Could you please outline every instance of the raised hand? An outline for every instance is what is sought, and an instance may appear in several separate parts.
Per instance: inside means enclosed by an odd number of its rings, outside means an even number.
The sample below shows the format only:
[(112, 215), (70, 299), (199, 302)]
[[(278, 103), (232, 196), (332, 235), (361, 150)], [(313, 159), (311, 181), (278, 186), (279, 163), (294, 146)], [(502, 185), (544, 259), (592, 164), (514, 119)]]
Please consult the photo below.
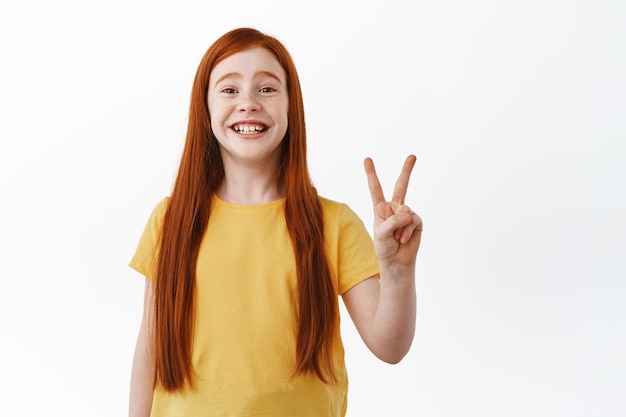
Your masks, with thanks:
[(374, 214), (374, 241), (376, 252), (382, 267), (390, 268), (397, 267), (414, 267), (421, 239), (422, 227), (422, 221), (420, 217), (404, 204), (410, 176), (416, 160), (415, 155), (410, 155), (406, 159), (399, 177), (395, 185), (391, 201), (386, 201), (372, 159), (366, 157), (364, 165), (373, 204)]

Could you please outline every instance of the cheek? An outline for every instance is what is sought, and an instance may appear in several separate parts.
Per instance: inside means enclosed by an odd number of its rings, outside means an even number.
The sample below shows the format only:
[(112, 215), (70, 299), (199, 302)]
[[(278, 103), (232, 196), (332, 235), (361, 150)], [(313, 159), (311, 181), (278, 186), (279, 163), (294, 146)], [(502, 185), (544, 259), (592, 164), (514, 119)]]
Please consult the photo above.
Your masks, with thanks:
[(220, 132), (224, 130), (220, 122), (219, 114), (217, 112), (209, 110), (209, 116), (210, 128), (213, 133), (214, 136), (221, 136)]
[(211, 120), (219, 119), (221, 111), (220, 110), (220, 103), (218, 99), (214, 97), (212, 97), (210, 91), (207, 97), (207, 106), (208, 110)]
[(283, 102), (285, 103), (281, 103), (280, 109), (280, 113), (282, 116), (283, 121), (284, 119), (284, 123), (287, 123), (289, 115), (288, 117), (288, 115), (289, 107), (287, 102)]
[(212, 106), (209, 104), (208, 108), (211, 127), (215, 129), (220, 127), (224, 120), (224, 111), (221, 110), (219, 106), (214, 105)]

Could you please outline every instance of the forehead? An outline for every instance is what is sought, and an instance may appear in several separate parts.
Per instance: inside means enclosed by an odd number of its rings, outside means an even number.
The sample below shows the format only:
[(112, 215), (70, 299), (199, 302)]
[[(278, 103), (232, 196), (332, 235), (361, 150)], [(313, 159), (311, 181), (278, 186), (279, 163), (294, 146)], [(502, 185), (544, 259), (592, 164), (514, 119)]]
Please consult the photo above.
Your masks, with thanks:
[(213, 69), (210, 75), (210, 85), (212, 85), (217, 81), (225, 76), (232, 77), (253, 77), (259, 74), (270, 73), (284, 83), (286, 80), (285, 72), (273, 53), (264, 48), (256, 47), (236, 53), (220, 61)]

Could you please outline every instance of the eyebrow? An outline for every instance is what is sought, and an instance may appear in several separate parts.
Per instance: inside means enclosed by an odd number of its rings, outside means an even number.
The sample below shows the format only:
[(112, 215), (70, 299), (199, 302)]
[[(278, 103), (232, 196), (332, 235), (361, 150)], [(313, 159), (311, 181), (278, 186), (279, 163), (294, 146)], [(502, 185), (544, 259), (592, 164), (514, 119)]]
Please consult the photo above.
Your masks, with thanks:
[[(232, 72), (225, 74), (216, 81), (214, 85), (217, 85), (224, 80), (230, 78), (242, 78), (241, 74), (236, 72)], [(268, 77), (272, 78), (282, 83), (282, 82), (278, 76), (271, 72), (267, 71), (259, 71), (254, 74), (255, 77), (261, 76)]]

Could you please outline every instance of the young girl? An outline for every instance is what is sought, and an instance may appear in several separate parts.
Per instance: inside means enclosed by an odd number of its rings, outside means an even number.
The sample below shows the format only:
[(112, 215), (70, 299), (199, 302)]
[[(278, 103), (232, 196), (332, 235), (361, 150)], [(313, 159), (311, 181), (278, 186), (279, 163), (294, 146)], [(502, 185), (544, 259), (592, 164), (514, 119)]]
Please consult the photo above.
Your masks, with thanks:
[(319, 196), (309, 177), (306, 158), (306, 140), (302, 96), (296, 69), (288, 52), (279, 41), (256, 30), (244, 28), (226, 33), (209, 48), (200, 64), (194, 81), (186, 142), (173, 192), (156, 206), (146, 226), (130, 265), (147, 277), (144, 313), (133, 362), (130, 396), (130, 416), (316, 416), (344, 416), (347, 409), (347, 378), (339, 326), (339, 294), (365, 343), (376, 356), (389, 363), (399, 362), (409, 349), (414, 335), (416, 310), (415, 265), (421, 234), (422, 220), (403, 203), (415, 157), (407, 157), (390, 202), (385, 201), (371, 158), (364, 163), (374, 207), (375, 220), (373, 241), (358, 216), (345, 205)]

